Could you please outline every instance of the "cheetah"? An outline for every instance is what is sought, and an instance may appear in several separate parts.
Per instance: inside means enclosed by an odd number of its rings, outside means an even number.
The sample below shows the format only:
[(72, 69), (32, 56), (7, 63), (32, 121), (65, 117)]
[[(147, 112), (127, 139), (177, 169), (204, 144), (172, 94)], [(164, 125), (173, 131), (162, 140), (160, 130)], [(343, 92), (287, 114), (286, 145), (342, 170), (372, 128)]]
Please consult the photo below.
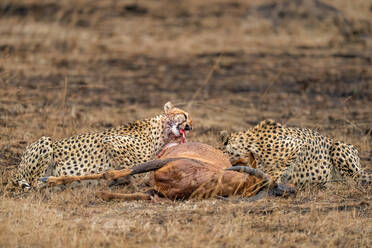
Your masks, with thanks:
[(361, 168), (360, 161), (357, 149), (353, 146), (324, 136), (313, 130), (302, 128), (286, 127), (275, 121), (271, 120), (265, 120), (254, 127), (244, 132), (239, 132), (229, 135), (226, 131), (222, 131), (220, 137), (220, 142), (223, 150), (229, 157), (232, 164), (236, 164), (243, 163), (262, 170), (280, 183), (290, 183), (300, 188), (310, 184), (324, 184), (332, 179), (332, 168), (336, 169), (344, 177), (349, 177), (362, 184), (367, 185), (371, 184), (371, 174)]
[(161, 152), (167, 145), (179, 140), (180, 143), (185, 142), (186, 134), (192, 130), (192, 121), (188, 112), (175, 107), (169, 102), (164, 105), (164, 113), (156, 116), (152, 118), (138, 121), (114, 128), (99, 132), (74, 136), (53, 142), (50, 137), (43, 137), (28, 146), (23, 153), (18, 169), (11, 178), (9, 183), (12, 188), (22, 188), (25, 192), (32, 188), (39, 188), (41, 185), (38, 179), (45, 176), (78, 176), (98, 173), (112, 169), (125, 168), (130, 168), (136, 164), (146, 162), (150, 160), (157, 154)]

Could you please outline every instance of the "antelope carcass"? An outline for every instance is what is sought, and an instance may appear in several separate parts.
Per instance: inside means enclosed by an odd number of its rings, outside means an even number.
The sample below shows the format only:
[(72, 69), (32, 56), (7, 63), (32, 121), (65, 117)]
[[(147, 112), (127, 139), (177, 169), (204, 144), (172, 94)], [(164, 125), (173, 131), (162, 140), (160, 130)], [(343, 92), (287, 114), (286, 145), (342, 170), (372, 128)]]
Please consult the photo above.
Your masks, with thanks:
[(153, 171), (150, 181), (153, 190), (146, 193), (124, 194), (101, 192), (100, 196), (107, 200), (115, 198), (124, 199), (151, 199), (153, 193), (163, 196), (169, 199), (187, 199), (192, 197), (205, 198), (220, 196), (226, 197), (236, 195), (247, 197), (253, 196), (263, 191), (273, 195), (293, 194), (295, 191), (291, 186), (287, 185), (277, 184), (261, 171), (255, 168), (240, 166), (232, 167), (227, 157), (219, 150), (205, 144), (193, 142), (171, 146), (165, 150), (159, 158), (155, 160), (137, 165), (131, 169), (116, 170), (108, 171), (104, 173), (84, 176), (73, 176), (51, 177), (41, 178), (41, 180), (50, 186), (69, 183), (74, 181), (100, 179), (113, 180), (121, 177)]

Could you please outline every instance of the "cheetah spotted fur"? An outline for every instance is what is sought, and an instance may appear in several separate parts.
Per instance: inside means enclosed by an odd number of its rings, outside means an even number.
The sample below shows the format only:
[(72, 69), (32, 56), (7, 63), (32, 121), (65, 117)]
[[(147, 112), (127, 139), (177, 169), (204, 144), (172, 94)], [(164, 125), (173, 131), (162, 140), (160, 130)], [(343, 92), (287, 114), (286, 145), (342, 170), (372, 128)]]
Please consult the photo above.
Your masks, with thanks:
[(361, 167), (357, 149), (353, 146), (324, 136), (315, 131), (304, 128), (298, 128), (286, 127), (272, 120), (263, 121), (253, 128), (243, 132), (234, 133), (230, 135), (225, 131), (221, 132), (220, 142), (222, 143), (222, 149), (229, 157), (232, 164), (244, 163), (262, 170), (280, 182), (293, 184), (298, 187), (300, 187), (310, 184), (323, 184), (330, 181), (332, 174), (331, 172), (333, 168), (340, 172), (341, 176), (355, 179), (358, 183), (367, 184), (371, 184), (371, 175)]
[(187, 112), (175, 107), (169, 102), (164, 105), (164, 113), (149, 119), (138, 121), (125, 125), (99, 132), (80, 135), (71, 137), (54, 142), (48, 137), (43, 137), (28, 146), (23, 153), (18, 169), (12, 177), (9, 184), (14, 187), (19, 187), (26, 191), (31, 188), (40, 186), (38, 179), (45, 176), (76, 176), (99, 173), (108, 170), (134, 166), (135, 164), (145, 162), (150, 160), (161, 151), (164, 146), (177, 140), (182, 136), (181, 128), (187, 132), (192, 129), (192, 123), (191, 118)]

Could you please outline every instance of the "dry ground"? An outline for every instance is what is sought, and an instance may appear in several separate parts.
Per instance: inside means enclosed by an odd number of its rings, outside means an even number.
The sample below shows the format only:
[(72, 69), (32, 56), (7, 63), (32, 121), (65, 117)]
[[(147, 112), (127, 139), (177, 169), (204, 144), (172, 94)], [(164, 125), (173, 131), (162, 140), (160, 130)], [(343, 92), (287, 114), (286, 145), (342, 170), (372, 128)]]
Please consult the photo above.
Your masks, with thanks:
[[(7, 174), (17, 166), (22, 152), (26, 145), (45, 134), (56, 139), (83, 132), (100, 130), (150, 116), (160, 111), (164, 103), (169, 100), (190, 111), (194, 121), (194, 130), (189, 139), (215, 145), (219, 130), (226, 129), (233, 131), (244, 130), (267, 118), (275, 119), (288, 125), (314, 128), (327, 135), (354, 144), (359, 150), (363, 166), (372, 170), (372, 2), (364, 0), (335, 0), (233, 1), (221, 0), (199, 1), (164, 1), (16, 0), (1, 0), (0, 5), (0, 167), (1, 172), (0, 181), (5, 182)], [(6, 195), (0, 185), (0, 247), (206, 247), (276, 246), (283, 247), (313, 246), (320, 247), (372, 247), (371, 191), (358, 189), (348, 182), (337, 182), (324, 188), (308, 190), (291, 199), (268, 199), (252, 202), (237, 199), (155, 203), (141, 202), (103, 202), (93, 196), (94, 189), (67, 190), (57, 193), (33, 193), (15, 196)], [(136, 185), (112, 190), (126, 192), (141, 190)], [(211, 72), (211, 68), (215, 68), (207, 85), (205, 80)], [(192, 98), (194, 104), (187, 106)]]

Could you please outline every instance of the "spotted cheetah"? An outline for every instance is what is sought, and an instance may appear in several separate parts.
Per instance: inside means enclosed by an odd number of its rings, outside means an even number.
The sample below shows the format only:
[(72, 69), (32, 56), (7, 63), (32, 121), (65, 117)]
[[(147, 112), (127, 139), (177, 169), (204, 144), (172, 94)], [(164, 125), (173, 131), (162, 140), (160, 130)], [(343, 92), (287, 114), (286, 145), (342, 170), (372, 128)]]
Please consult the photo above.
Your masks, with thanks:
[(135, 164), (149, 161), (167, 145), (179, 139), (183, 143), (187, 134), (192, 128), (192, 121), (190, 115), (185, 111), (175, 107), (169, 102), (164, 105), (164, 113), (149, 119), (138, 121), (100, 132), (80, 135), (71, 137), (54, 142), (48, 137), (43, 137), (28, 146), (22, 156), (18, 169), (9, 182), (10, 186), (21, 188), (26, 191), (33, 187), (42, 186), (38, 182), (38, 178), (46, 176), (65, 176), (63, 175), (75, 176), (99, 173), (103, 171), (125, 167), (129, 168)]
[(257, 167), (280, 182), (293, 184), (298, 187), (302, 187), (311, 184), (323, 184), (331, 180), (331, 172), (333, 168), (340, 172), (341, 176), (354, 178), (357, 182), (365, 184), (372, 184), (371, 175), (361, 167), (357, 149), (353, 146), (324, 136), (315, 131), (304, 128), (298, 128), (286, 127), (272, 120), (264, 120), (256, 126), (244, 132), (234, 133), (230, 135), (225, 131), (221, 131), (220, 141), (222, 146), (222, 150), (228, 155), (232, 164), (245, 163), (253, 167)]

